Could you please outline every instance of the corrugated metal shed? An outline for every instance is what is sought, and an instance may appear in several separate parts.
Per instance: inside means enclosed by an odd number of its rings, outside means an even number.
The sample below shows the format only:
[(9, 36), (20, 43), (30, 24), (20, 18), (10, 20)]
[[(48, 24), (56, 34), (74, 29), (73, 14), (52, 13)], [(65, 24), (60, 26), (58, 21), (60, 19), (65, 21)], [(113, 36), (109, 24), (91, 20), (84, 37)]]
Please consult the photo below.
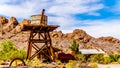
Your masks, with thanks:
[(105, 52), (103, 50), (99, 49), (79, 49), (79, 52), (81, 52), (81, 54), (105, 54)]

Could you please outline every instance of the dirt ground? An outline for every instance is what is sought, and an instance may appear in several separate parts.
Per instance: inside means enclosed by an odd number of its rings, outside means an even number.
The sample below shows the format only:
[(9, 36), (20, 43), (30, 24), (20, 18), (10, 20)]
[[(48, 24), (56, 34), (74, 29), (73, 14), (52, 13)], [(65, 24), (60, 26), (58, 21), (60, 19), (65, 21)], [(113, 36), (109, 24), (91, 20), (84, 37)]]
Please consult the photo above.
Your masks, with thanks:
[(120, 68), (120, 64), (98, 64), (98, 68)]

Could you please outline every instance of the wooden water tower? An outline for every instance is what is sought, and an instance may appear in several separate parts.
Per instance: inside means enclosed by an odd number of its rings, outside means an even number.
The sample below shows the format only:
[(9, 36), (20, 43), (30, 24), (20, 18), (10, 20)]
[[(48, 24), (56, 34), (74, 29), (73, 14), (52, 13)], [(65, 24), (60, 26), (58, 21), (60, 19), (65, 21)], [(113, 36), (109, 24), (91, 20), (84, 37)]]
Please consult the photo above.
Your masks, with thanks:
[(38, 14), (36, 15), (32, 15), (31, 18), (31, 24), (42, 25), (47, 25), (48, 20), (47, 22), (47, 16), (45, 14), (43, 17), (43, 21), (41, 23), (42, 17), (42, 15)]
[(32, 15), (31, 17), (32, 21), (31, 19), (31, 24), (25, 25), (24, 26), (22, 31), (30, 31), (30, 35), (28, 43), (27, 60), (28, 59), (30, 60), (36, 57), (37, 55), (39, 59), (41, 56), (45, 58), (46, 59), (51, 60), (49, 61), (54, 61), (55, 59), (55, 54), (54, 50), (55, 51), (52, 45), (50, 36), (50, 32), (54, 30), (60, 26), (56, 25), (48, 25), (47, 22), (47, 17), (48, 16), (44, 15), (45, 10), (43, 8), (42, 13), (42, 15)]

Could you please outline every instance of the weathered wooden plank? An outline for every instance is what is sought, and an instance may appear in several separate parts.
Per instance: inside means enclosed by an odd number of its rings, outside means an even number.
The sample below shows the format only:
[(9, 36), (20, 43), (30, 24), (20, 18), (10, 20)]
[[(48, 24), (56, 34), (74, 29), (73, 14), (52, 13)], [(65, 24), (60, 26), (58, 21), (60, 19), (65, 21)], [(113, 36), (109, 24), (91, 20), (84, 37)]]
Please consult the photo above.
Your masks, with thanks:
[(45, 26), (41, 25), (29, 24), (25, 25), (27, 24), (24, 24), (23, 27), (22, 31), (32, 31), (30, 30), (37, 31), (42, 31), (40, 32), (45, 31), (52, 31), (59, 27), (58, 25), (47, 25)]

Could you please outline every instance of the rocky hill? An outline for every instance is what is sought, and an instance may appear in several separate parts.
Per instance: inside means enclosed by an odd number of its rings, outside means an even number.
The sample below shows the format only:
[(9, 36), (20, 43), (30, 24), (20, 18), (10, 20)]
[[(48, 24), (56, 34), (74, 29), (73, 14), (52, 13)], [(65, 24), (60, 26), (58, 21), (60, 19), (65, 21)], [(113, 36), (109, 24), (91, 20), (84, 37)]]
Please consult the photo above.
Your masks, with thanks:
[[(55, 47), (62, 49), (64, 52), (69, 53), (70, 51), (70, 47), (71, 43), (73, 40), (74, 38), (79, 44), (79, 49), (85, 48), (90, 49), (101, 49), (107, 53), (117, 53), (117, 54), (119, 53), (120, 55), (120, 40), (109, 36), (107, 37), (105, 37), (95, 38), (86, 33), (84, 30), (80, 29), (76, 29), (71, 33), (69, 33), (65, 34), (61, 32), (63, 31), (57, 31), (51, 32), (52, 44)], [(0, 37), (0, 42), (1, 42), (6, 39), (11, 39), (16, 44), (18, 48), (24, 48), (26, 51), (27, 49), (28, 44), (29, 32), (22, 32), (21, 29), (22, 29), (24, 24), (30, 24), (30, 20), (28, 20), (24, 19), (22, 22), (18, 23), (17, 19), (15, 17), (11, 17), (10, 20), (9, 20), (2, 16), (0, 16), (0, 31), (2, 35)]]

